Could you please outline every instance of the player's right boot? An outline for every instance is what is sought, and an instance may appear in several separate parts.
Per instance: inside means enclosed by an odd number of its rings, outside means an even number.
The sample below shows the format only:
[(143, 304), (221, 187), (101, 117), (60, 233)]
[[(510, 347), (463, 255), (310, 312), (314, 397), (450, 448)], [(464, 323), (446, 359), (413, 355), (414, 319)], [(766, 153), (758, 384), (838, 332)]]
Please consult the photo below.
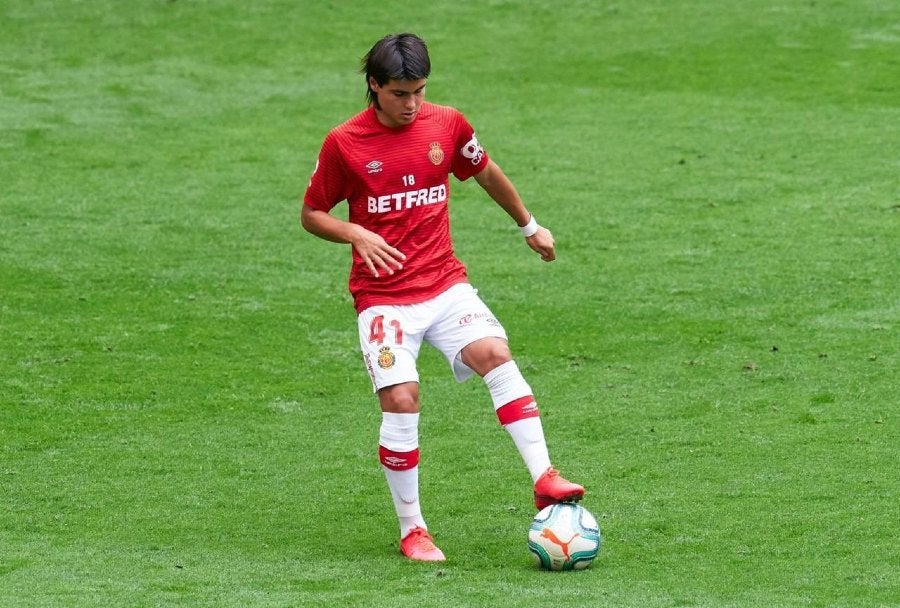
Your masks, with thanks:
[(428, 534), (427, 530), (421, 527), (416, 527), (401, 540), (401, 550), (404, 555), (411, 560), (418, 561), (445, 561), (445, 557), (442, 551), (435, 545), (432, 537)]
[(572, 502), (581, 500), (585, 491), (582, 486), (569, 481), (560, 476), (558, 471), (550, 466), (534, 484), (534, 495), (535, 505), (539, 511), (550, 505), (562, 502)]

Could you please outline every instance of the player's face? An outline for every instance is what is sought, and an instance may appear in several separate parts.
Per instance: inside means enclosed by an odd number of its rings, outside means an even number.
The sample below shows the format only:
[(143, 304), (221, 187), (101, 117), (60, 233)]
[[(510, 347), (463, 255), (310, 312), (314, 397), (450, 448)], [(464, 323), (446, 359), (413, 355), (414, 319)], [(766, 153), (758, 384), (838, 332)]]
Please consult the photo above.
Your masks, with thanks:
[(415, 119), (425, 96), (426, 79), (412, 80), (389, 80), (384, 86), (378, 85), (374, 78), (370, 78), (370, 86), (377, 99), (376, 113), (380, 122), (386, 126), (393, 128), (411, 124)]

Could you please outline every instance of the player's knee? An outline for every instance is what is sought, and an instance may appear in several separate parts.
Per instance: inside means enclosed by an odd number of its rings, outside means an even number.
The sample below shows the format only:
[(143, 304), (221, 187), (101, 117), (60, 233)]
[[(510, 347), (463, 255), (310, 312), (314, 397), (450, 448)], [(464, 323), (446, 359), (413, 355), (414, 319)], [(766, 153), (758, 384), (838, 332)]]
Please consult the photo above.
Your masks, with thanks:
[(498, 341), (498, 343), (491, 348), (484, 368), (490, 371), (512, 360), (511, 352), (505, 341)]
[(382, 411), (386, 412), (401, 413), (417, 413), (419, 410), (418, 385), (414, 383), (406, 383), (382, 388), (378, 393), (380, 403)]
[(506, 341), (498, 338), (487, 338), (474, 343), (466, 348), (463, 353), (463, 362), (470, 367), (481, 376), (512, 360), (511, 352)]

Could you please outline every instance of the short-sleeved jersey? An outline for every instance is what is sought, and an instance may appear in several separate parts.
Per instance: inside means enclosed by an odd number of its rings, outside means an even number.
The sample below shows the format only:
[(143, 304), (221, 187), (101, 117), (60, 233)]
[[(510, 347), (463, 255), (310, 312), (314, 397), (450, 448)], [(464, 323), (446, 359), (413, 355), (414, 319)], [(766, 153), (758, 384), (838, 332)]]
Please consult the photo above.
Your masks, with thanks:
[(451, 240), (448, 204), (450, 192), (449, 174), (463, 181), (486, 168), (489, 159), (464, 116), (454, 108), (423, 102), (413, 123), (396, 128), (389, 128), (378, 121), (374, 108), (370, 107), (330, 131), (324, 140), (315, 169), (304, 197), (304, 203), (313, 209), (328, 212), (341, 201), (348, 200), (349, 220), (378, 234), (406, 256), (402, 268), (391, 275), (382, 272), (375, 278), (354, 249), (348, 286), (358, 312), (377, 304), (413, 304), (431, 299), (454, 284), (466, 281), (466, 269), (454, 253)]

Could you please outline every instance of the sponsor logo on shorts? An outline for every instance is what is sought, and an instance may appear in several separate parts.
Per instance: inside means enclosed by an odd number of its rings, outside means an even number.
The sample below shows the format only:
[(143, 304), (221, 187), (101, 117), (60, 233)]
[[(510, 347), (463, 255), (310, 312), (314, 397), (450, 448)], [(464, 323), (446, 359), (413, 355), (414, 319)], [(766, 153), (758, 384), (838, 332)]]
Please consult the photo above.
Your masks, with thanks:
[(487, 313), (472, 313), (461, 316), (459, 319), (459, 325), (468, 325), (477, 322), (483, 322), (493, 326), (500, 326), (499, 321)]
[(376, 380), (373, 366), (370, 355), (367, 351), (364, 355), (364, 359), (367, 371), (373, 384), (375, 384)]
[(377, 361), (378, 365), (383, 369), (390, 369), (394, 366), (396, 359), (395, 355), (391, 352), (389, 347), (385, 346), (380, 349), (378, 354)]

